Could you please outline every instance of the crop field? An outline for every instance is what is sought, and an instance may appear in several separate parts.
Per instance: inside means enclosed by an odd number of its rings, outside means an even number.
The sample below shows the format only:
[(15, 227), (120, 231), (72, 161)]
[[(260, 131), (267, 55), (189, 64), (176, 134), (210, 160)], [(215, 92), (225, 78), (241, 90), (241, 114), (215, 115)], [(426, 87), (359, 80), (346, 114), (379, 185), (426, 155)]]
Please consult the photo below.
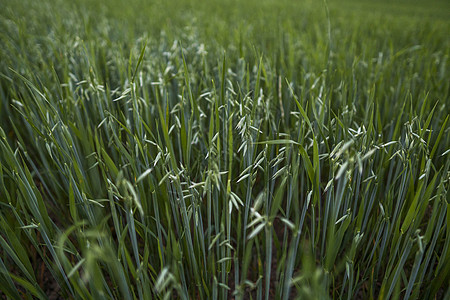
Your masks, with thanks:
[(450, 1), (362, 0), (246, 0), (185, 0), (109, 0), (0, 0), (0, 299), (440, 299), (450, 299)]

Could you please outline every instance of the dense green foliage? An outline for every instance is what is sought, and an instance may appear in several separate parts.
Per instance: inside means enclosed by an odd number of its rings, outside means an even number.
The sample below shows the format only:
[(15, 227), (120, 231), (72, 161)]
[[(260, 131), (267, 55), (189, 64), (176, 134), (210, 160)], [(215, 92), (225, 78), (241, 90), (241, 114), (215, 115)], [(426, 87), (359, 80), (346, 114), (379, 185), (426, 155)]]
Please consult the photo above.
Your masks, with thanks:
[(225, 299), (230, 297), (261, 299), (349, 299), (400, 298), (425, 299), (449, 297), (450, 261), (450, 206), (449, 202), (450, 146), (449, 98), (450, 6), (447, 1), (329, 1), (187, 1), (0, 0), (0, 293), (11, 299), (46, 299), (56, 292), (64, 299), (141, 299), (164, 298)]

